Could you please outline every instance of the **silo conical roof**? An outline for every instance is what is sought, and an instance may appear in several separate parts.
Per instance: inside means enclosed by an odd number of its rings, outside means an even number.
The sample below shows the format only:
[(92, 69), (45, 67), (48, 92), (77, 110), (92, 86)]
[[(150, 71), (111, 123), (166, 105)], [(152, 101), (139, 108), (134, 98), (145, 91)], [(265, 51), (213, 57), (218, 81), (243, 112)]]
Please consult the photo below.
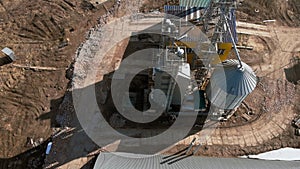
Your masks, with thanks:
[(208, 99), (210, 100), (212, 104), (220, 108), (227, 109), (233, 109), (241, 104), (241, 103), (246, 97), (249, 94), (255, 89), (258, 80), (256, 76), (251, 67), (246, 64), (247, 63), (242, 62), (242, 68), (240, 65), (238, 60), (226, 60), (221, 64), (217, 65), (217, 66), (213, 73), (211, 77), (210, 82), (206, 90)]
[(227, 60), (217, 67), (213, 73), (212, 77), (211, 78), (211, 83), (213, 83), (221, 89), (229, 94), (238, 96), (250, 94), (255, 88), (257, 84), (257, 78), (251, 67), (246, 64), (246, 63), (242, 62), (242, 67), (240, 67), (239, 62), (240, 61), (236, 60), (230, 59), (232, 60)]

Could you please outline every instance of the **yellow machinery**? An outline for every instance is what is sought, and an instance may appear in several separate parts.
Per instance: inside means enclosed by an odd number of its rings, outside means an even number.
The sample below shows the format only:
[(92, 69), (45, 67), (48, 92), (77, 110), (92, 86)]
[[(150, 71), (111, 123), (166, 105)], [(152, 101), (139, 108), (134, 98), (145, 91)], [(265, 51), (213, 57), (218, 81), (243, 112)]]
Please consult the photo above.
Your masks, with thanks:
[[(214, 65), (224, 61), (227, 60), (228, 57), (232, 49), (232, 43), (218, 43), (217, 45), (217, 49), (219, 57), (219, 58), (212, 60), (211, 64), (215, 64)], [(194, 54), (192, 49), (195, 49), (197, 47), (197, 43), (196, 42), (192, 42), (176, 41), (175, 43), (179, 46), (186, 46), (187, 52), (187, 62), (192, 66), (195, 59)]]
[(232, 43), (218, 43), (218, 53), (219, 57), (222, 62), (226, 60), (227, 60), (228, 57), (232, 49)]

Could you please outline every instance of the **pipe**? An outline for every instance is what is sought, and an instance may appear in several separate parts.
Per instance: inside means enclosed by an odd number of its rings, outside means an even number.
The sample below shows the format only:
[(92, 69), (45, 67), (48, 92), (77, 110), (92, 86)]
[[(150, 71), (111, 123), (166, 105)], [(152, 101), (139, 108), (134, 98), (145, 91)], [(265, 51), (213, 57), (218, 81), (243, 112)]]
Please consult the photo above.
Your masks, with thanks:
[(186, 37), (187, 37), (188, 32), (194, 29), (196, 27), (193, 26), (191, 27), (181, 35), (179, 37), (177, 40), (180, 40)]
[(233, 44), (234, 50), (238, 59), (240, 67), (238, 68), (242, 68), (242, 64), (240, 56), (238, 51), (237, 46), (236, 44), (233, 36), (228, 22), (226, 17), (224, 13), (222, 15), (224, 18), (227, 29), (228, 30)]
[(188, 148), (186, 152), (186, 156), (188, 153), (189, 151), (190, 153), (190, 149), (191, 150), (193, 145), (196, 140), (196, 138), (193, 138), (193, 139)]

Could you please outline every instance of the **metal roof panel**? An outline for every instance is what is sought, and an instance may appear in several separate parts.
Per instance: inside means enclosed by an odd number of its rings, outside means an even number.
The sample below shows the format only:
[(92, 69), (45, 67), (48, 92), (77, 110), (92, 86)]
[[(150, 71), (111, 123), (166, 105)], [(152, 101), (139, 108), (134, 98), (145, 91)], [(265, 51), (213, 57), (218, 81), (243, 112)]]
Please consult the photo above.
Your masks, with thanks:
[[(252, 159), (232, 158), (214, 158), (194, 156), (181, 156), (177, 158), (172, 157), (166, 158), (168, 156), (159, 155), (144, 157), (140, 155), (133, 154), (117, 153), (101, 153), (98, 157), (94, 167), (94, 169), (254, 169), (263, 169), (267, 168), (278, 169), (286, 168), (293, 169), (298, 169), (300, 165), (300, 161), (294, 161), (290, 162), (284, 161), (269, 161)], [(164, 163), (162, 162), (167, 161)]]
[(10, 49), (11, 48), (6, 47), (5, 48), (1, 50), (4, 54), (10, 57), (13, 61), (16, 60), (14, 52)]
[(200, 7), (204, 8), (208, 7), (211, 0), (180, 0), (180, 6), (193, 7)]

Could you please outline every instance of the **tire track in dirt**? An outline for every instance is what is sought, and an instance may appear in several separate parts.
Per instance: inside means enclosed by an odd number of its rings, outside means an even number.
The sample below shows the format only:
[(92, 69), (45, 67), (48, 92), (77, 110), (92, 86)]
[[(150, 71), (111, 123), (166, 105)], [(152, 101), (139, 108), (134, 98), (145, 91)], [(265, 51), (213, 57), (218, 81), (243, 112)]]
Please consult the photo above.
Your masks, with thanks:
[(63, 30), (50, 15), (50, 17), (43, 17), (43, 19), (41, 19), (41, 16), (35, 15), (35, 16), (32, 21), (28, 21), (30, 24), (23, 27), (21, 29), (18, 35), (23, 38), (27, 38), (33, 40), (38, 40), (47, 41), (52, 40), (50, 41), (57, 40), (64, 35), (64, 34)]
[[(38, 0), (29, 3), (25, 1), (15, 0), (1, 0), (1, 9), (4, 9), (3, 20), (0, 19), (1, 45), (9, 47), (13, 49), (18, 57), (16, 64), (25, 66), (23, 67), (15, 67), (10, 65), (6, 65), (0, 68), (0, 119), (6, 119), (0, 122), (1, 129), (0, 136), (1, 139), (0, 144), (0, 158), (6, 158), (14, 156), (28, 149), (24, 145), (28, 136), (37, 139), (41, 137), (45, 139), (51, 135), (52, 131), (50, 127), (52, 122), (49, 118), (55, 115), (53, 111), (60, 102), (55, 100), (62, 97), (65, 91), (68, 81), (65, 76), (65, 68), (67, 68), (73, 59), (74, 53), (80, 42), (84, 40), (87, 29), (92, 25), (97, 22), (98, 15), (95, 13), (102, 13), (95, 8), (92, 12), (89, 8), (82, 9), (81, 1), (73, 0), (50, 0), (52, 1)], [(57, 67), (62, 69), (54, 71), (31, 69), (26, 67)], [(6, 128), (12, 131), (5, 130)]]

